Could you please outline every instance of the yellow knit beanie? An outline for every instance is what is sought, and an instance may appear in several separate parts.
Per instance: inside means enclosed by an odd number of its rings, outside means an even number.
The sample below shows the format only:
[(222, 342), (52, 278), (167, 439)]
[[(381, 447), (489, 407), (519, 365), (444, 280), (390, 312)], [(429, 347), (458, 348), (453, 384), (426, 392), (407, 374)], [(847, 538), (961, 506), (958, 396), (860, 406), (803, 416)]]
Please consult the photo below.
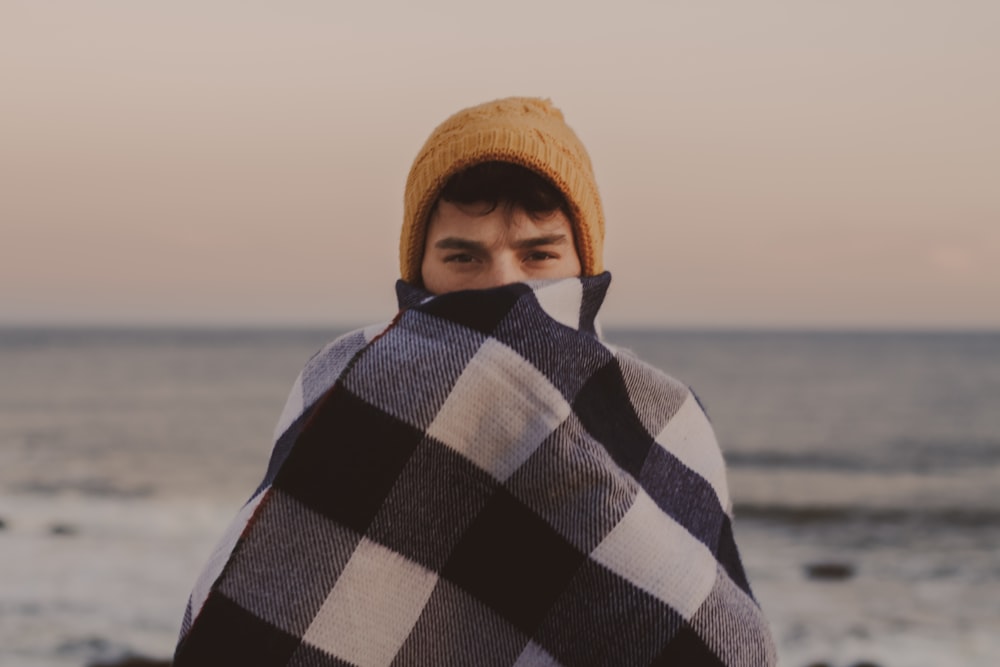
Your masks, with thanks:
[(604, 215), (590, 160), (585, 148), (565, 121), (561, 112), (546, 99), (510, 97), (463, 109), (446, 120), (433, 131), (414, 161), (406, 183), (403, 224), (400, 245), (400, 267), (403, 280), (413, 284), (421, 283), (421, 270), (428, 219), (441, 190), (451, 176), (477, 164), (490, 161), (510, 162), (532, 170), (550, 180), (565, 196), (574, 228), (576, 246), (584, 277), (603, 272)]

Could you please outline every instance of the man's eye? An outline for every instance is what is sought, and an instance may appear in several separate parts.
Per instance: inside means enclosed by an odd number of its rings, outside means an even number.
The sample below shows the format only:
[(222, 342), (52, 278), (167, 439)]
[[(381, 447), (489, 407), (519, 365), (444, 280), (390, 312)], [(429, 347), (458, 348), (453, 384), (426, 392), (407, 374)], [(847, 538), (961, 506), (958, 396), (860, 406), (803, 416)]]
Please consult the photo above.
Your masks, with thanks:
[(529, 261), (537, 262), (538, 261), (545, 261), (551, 259), (555, 259), (557, 256), (549, 252), (541, 251), (536, 251), (529, 254), (526, 259)]
[(445, 262), (462, 263), (470, 263), (476, 260), (471, 254), (460, 253), (446, 256), (444, 260)]

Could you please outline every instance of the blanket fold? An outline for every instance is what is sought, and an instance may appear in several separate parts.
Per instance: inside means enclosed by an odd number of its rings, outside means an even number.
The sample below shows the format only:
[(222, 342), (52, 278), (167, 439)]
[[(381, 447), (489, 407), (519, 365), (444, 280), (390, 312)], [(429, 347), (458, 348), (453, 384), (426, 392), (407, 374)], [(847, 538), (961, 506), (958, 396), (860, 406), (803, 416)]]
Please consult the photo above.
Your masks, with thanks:
[(612, 666), (653, 665), (766, 667), (777, 663), (768, 626), (751, 592), (735, 545), (723, 458), (703, 409), (686, 386), (601, 340), (595, 319), (611, 279), (608, 274), (433, 296), (402, 282), (396, 286), (401, 310), (392, 322), (346, 334), (310, 359), (294, 385), (276, 432), (275, 446), (263, 481), (224, 536), (191, 593), (174, 665), (370, 665)]

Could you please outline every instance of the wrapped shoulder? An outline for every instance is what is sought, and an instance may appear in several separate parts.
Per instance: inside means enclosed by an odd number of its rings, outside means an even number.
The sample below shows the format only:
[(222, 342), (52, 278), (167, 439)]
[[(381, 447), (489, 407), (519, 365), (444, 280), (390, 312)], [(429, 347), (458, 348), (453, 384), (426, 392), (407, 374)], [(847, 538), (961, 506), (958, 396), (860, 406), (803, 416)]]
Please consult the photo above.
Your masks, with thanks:
[(723, 510), (731, 514), (731, 501), (727, 485), (724, 459), (711, 424), (694, 392), (682, 382), (639, 359), (629, 352), (622, 350), (613, 350), (633, 408), (639, 420), (658, 445), (711, 485)]
[(295, 380), (275, 429), (274, 437), (276, 441), (303, 412), (317, 401), (338, 379), (357, 355), (391, 325), (390, 321), (346, 333), (325, 345), (310, 358)]

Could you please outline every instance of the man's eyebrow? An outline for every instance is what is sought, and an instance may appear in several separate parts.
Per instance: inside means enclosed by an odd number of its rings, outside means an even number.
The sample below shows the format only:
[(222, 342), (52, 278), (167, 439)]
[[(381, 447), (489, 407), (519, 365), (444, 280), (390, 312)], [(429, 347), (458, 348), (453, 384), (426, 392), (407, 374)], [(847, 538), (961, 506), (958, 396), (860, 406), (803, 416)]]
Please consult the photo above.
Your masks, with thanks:
[[(455, 250), (486, 251), (486, 243), (458, 237), (446, 237), (435, 242), (434, 247), (440, 249)], [(515, 242), (512, 246), (517, 249), (527, 249), (551, 245), (559, 245), (567, 242), (567, 235), (561, 233), (521, 239)]]
[(437, 241), (434, 245), (435, 248), (449, 250), (476, 250), (480, 251), (485, 250), (486, 247), (484, 243), (458, 237), (446, 237)]
[(551, 245), (558, 245), (566, 243), (567, 239), (567, 234), (554, 234), (529, 238), (520, 240), (514, 243), (514, 247), (518, 249), (527, 249)]

